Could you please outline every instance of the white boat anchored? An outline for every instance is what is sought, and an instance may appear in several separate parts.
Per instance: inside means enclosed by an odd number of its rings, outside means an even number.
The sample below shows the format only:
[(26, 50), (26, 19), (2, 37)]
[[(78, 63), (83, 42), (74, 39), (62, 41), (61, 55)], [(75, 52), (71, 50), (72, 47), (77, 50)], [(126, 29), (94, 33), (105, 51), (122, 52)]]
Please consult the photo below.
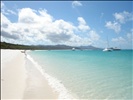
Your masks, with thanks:
[(72, 48), (72, 51), (75, 51), (75, 48)]
[(112, 49), (114, 50), (112, 51), (120, 51), (121, 49), (116, 47)]
[(110, 47), (109, 44), (108, 37), (108, 33), (107, 35), (107, 46), (104, 50), (103, 48), (103, 51), (120, 51), (121, 49), (116, 47), (114, 48), (115, 47)]
[(110, 48), (107, 48), (103, 49), (103, 51), (112, 51), (114, 50)]
[(109, 51), (110, 52), (114, 50), (111, 48), (109, 48), (109, 44), (108, 37), (108, 33), (107, 36), (107, 48), (103, 49), (103, 51)]

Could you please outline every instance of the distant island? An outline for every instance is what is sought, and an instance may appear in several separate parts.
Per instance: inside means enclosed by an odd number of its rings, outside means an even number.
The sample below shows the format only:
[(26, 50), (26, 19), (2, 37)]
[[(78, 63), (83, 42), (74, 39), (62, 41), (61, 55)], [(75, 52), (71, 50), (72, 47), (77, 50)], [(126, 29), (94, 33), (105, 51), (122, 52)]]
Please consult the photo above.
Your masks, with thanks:
[(86, 46), (75, 46), (61, 45), (27, 45), (15, 44), (3, 42), (1, 42), (1, 49), (17, 49), (32, 50), (72, 50), (70, 49), (74, 48), (78, 50), (101, 50), (102, 48), (95, 47), (90, 45)]

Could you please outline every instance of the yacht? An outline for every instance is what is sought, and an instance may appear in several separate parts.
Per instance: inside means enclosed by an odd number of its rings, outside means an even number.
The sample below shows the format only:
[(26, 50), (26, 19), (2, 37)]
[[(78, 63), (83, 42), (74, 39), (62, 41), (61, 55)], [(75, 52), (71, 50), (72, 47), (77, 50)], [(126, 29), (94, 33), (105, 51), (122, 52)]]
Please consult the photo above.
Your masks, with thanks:
[(72, 48), (72, 51), (75, 51), (75, 48)]
[(114, 50), (112, 51), (120, 51), (121, 49), (116, 47), (112, 49)]
[(108, 33), (107, 36), (107, 48), (103, 49), (103, 51), (113, 51), (113, 49), (111, 48), (109, 48), (109, 44), (108, 37)]
[(110, 48), (106, 48), (102, 50), (105, 51), (110, 51), (110, 52), (114, 50)]

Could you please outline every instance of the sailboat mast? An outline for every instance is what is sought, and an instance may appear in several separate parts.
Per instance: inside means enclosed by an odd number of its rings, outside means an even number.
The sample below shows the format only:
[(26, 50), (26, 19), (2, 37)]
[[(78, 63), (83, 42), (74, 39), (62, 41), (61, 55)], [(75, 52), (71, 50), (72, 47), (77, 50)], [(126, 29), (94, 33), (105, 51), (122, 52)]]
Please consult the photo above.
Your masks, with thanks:
[(109, 48), (109, 43), (108, 36), (108, 32), (107, 34), (107, 48)]
[(122, 49), (121, 48), (120, 41), (119, 34), (117, 34), (118, 40), (118, 48)]
[(107, 48), (106, 48), (102, 51), (113, 51), (113, 49), (109, 48), (109, 45), (108, 34), (106, 35), (107, 41)]

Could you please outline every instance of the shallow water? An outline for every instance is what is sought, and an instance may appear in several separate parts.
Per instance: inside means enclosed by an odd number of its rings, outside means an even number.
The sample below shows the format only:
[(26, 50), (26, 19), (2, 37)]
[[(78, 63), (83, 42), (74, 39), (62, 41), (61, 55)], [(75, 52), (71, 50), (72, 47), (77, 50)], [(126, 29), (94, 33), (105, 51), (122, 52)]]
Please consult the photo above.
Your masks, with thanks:
[[(133, 55), (131, 50), (126, 50), (109, 52), (105, 52), (98, 50), (97, 51), (93, 50), (89, 51), (90, 50), (81, 51), (61, 50), (47, 51), (43, 50), (45, 51), (33, 51), (29, 52), (29, 54), (41, 67), (45, 73), (46, 73), (60, 82), (73, 97), (81, 99), (90, 99), (88, 100), (94, 99), (92, 100), (100, 99), (105, 100), (103, 99), (110, 100), (131, 100), (132, 98), (132, 88), (133, 90), (132, 83), (132, 60), (133, 62), (132, 57)], [(65, 90), (66, 89), (62, 90), (65, 91)]]

